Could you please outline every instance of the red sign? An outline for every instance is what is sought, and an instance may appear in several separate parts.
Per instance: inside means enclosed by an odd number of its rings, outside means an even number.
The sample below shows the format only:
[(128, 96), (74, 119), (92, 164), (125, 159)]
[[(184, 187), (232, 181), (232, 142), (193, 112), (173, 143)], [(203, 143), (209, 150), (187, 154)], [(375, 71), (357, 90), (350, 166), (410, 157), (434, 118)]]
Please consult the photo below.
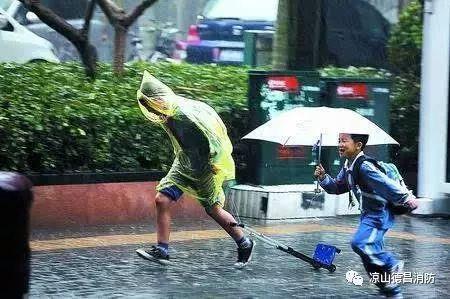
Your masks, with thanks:
[(280, 145), (277, 150), (278, 154), (278, 159), (304, 159), (305, 157), (305, 148), (302, 146), (284, 146)]
[(338, 98), (347, 99), (362, 99), (367, 100), (368, 98), (368, 91), (367, 84), (363, 83), (342, 83), (337, 86), (337, 96)]
[(299, 83), (296, 76), (274, 76), (268, 78), (268, 85), (271, 90), (277, 90), (291, 92), (297, 92), (299, 89)]

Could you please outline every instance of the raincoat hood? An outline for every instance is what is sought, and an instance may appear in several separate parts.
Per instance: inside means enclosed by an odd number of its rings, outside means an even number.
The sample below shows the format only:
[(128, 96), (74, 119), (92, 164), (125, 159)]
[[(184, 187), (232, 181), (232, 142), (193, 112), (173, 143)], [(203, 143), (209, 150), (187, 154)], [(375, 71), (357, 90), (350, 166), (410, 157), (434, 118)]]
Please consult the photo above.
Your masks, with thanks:
[(139, 106), (144, 116), (153, 122), (160, 123), (164, 121), (164, 116), (169, 117), (174, 115), (176, 107), (176, 95), (170, 88), (151, 75), (148, 71), (144, 71), (144, 72), (140, 87), (137, 92), (137, 97)]

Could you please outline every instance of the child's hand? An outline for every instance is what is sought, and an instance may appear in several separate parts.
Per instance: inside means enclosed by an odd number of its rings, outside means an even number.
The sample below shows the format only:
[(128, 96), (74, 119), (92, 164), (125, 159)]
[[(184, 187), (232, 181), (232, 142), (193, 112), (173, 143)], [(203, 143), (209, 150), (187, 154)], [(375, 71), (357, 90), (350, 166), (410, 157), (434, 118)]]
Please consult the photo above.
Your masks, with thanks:
[(325, 175), (326, 173), (322, 165), (320, 164), (321, 165), (317, 165), (314, 173), (314, 176), (320, 180), (321, 182), (325, 177)]
[(417, 198), (413, 195), (411, 194), (407, 199), (405, 202), (405, 205), (412, 211), (418, 208), (418, 202)]

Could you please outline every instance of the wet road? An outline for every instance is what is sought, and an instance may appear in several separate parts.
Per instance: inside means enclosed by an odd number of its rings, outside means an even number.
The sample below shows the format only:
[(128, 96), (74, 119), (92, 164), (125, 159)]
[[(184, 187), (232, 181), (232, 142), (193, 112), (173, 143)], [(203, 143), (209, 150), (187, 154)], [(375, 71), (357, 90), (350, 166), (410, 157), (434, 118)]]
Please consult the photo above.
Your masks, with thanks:
[[(66, 229), (60, 231), (32, 230), (32, 269), (30, 298), (60, 298), (64, 297), (101, 298), (283, 298), (379, 298), (377, 290), (368, 280), (359, 257), (350, 249), (349, 242), (358, 222), (356, 215), (336, 218), (311, 219), (294, 222), (265, 222), (246, 221), (252, 228), (311, 256), (317, 243), (324, 242), (338, 247), (343, 251), (335, 259), (337, 270), (333, 273), (323, 270), (314, 270), (308, 264), (257, 240), (253, 261), (244, 270), (236, 270), (232, 266), (236, 258), (235, 243), (211, 221), (174, 220), (171, 249), (171, 255), (174, 259), (173, 265), (166, 267), (160, 266), (139, 258), (135, 253), (135, 249), (151, 244), (156, 238), (152, 224), (144, 224)], [(450, 291), (449, 281), (450, 243), (449, 220), (440, 218), (399, 217), (395, 227), (388, 235), (386, 242), (387, 249), (395, 252), (398, 258), (405, 260), (405, 273), (410, 273), (415, 278), (433, 274), (434, 281), (423, 282), (417, 281), (403, 283), (404, 298), (447, 298)], [(346, 273), (352, 269), (363, 276), (362, 286), (346, 282)]]

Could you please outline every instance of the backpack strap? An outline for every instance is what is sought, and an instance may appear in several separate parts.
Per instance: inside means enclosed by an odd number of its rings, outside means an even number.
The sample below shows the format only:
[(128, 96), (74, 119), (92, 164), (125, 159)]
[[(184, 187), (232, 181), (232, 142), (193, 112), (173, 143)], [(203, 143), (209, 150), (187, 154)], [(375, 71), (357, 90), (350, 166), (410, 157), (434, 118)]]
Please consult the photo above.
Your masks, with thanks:
[[(362, 188), (366, 189), (365, 186), (366, 184), (361, 180), (360, 171), (361, 166), (364, 161), (368, 161), (372, 163), (379, 169), (384, 173), (384, 169), (379, 165), (377, 160), (369, 156), (363, 155), (359, 157), (354, 161), (352, 172), (351, 170), (351, 173), (352, 179), (355, 185), (357, 185), (361, 190), (361, 185), (365, 187)], [(354, 199), (352, 197), (352, 191), (350, 188), (349, 193), (349, 208), (355, 205)], [(360, 203), (360, 199), (355, 195), (357, 201)]]
[(364, 161), (368, 161), (378, 168), (381, 172), (386, 174), (385, 169), (379, 164), (377, 160), (372, 157), (366, 155), (362, 155), (356, 159), (353, 165), (352, 176), (352, 178), (355, 184), (361, 187), (361, 185), (365, 186), (365, 184), (361, 179), (360, 170), (361, 166)]

